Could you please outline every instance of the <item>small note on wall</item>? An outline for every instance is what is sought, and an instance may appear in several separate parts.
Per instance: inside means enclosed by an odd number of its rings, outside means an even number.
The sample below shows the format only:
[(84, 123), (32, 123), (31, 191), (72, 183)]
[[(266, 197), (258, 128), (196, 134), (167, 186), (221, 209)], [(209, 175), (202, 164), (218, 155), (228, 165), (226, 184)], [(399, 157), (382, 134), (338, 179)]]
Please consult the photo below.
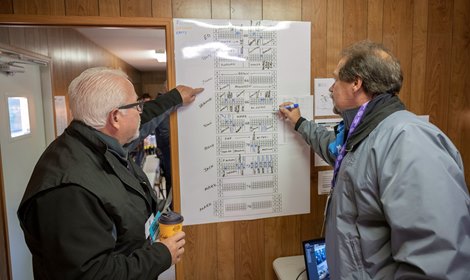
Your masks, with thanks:
[(329, 89), (334, 84), (334, 78), (315, 78), (314, 81), (314, 85), (315, 107), (315, 117), (327, 116), (331, 116), (336, 114), (333, 113), (333, 103), (331, 98)]
[(332, 179), (333, 177), (333, 170), (329, 170), (325, 171), (319, 171), (318, 174), (318, 195), (322, 195), (327, 194), (330, 192)]

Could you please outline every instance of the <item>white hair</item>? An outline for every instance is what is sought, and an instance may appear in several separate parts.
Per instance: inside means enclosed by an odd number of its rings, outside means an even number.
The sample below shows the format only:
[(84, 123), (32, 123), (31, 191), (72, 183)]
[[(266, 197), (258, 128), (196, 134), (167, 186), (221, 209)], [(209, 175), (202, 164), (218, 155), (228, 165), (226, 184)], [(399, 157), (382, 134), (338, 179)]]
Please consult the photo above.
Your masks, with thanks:
[(88, 69), (84, 71), (70, 83), (68, 92), (70, 108), (73, 119), (82, 121), (86, 124), (96, 129), (104, 128), (109, 112), (120, 106), (126, 101), (127, 95), (125, 88), (123, 86), (122, 78), (128, 80), (128, 76), (121, 70), (103, 67), (97, 67)]

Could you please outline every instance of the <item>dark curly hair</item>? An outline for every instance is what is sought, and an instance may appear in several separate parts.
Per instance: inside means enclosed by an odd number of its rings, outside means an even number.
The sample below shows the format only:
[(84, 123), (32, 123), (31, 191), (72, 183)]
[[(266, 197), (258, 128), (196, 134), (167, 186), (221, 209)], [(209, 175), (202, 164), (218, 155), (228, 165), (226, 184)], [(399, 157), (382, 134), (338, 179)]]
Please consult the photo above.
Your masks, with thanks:
[(362, 80), (362, 85), (366, 93), (374, 96), (386, 93), (394, 95), (399, 93), (402, 86), (403, 77), (401, 67), (397, 58), (387, 49), (382, 45), (366, 40), (354, 44), (342, 51), (342, 58), (345, 62), (339, 71), (339, 79), (348, 82), (353, 82), (359, 78)]

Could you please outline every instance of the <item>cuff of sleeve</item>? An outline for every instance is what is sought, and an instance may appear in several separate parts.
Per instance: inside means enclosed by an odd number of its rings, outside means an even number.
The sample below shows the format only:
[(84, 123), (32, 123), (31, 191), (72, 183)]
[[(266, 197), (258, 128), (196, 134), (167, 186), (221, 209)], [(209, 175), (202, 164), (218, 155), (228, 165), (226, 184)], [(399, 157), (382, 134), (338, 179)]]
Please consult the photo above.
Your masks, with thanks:
[(296, 123), (295, 126), (295, 130), (297, 131), (299, 127), (302, 123), (302, 122), (306, 120), (305, 118), (301, 117), (300, 117)]
[(181, 104), (183, 101), (183, 100), (179, 91), (175, 88), (171, 90), (166, 94), (169, 94), (178, 101), (177, 104)]
[(162, 259), (161, 267), (163, 268), (162, 272), (163, 271), (167, 270), (172, 264), (172, 257), (170, 252), (166, 245), (160, 242), (155, 242), (152, 246), (157, 252), (161, 253)]

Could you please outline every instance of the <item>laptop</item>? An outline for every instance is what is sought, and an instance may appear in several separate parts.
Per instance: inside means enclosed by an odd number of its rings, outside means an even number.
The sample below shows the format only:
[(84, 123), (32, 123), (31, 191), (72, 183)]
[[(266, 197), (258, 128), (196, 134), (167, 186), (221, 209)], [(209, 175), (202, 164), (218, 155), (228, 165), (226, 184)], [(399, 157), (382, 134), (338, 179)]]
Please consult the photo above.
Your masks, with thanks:
[(321, 238), (319, 239), (315, 239), (303, 241), (303, 247), (305, 264), (307, 275), (307, 280), (323, 280), (330, 279), (330, 277), (327, 265), (326, 257), (325, 238)]

